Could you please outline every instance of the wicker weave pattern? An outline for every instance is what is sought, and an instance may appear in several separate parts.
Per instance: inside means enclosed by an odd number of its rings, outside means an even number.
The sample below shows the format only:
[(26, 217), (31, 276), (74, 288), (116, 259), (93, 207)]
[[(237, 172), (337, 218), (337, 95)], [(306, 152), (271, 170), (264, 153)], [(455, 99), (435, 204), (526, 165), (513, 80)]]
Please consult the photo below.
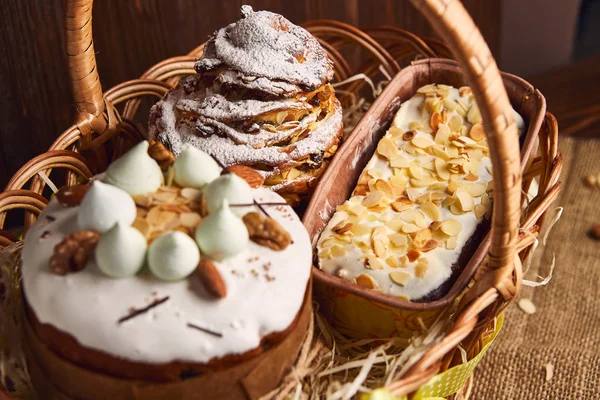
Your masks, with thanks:
[[(409, 370), (402, 379), (391, 384), (388, 389), (397, 395), (413, 393), (434, 375), (452, 364), (459, 343), (471, 353), (477, 351), (481, 334), (518, 293), (522, 277), (521, 262), (529, 253), (545, 212), (560, 190), (559, 177), (562, 163), (557, 148), (557, 126), (554, 117), (548, 114), (540, 133), (540, 154), (521, 175), (517, 129), (510, 112), (511, 108), (496, 64), (480, 33), (458, 0), (411, 0), (446, 41), (469, 81), (481, 110), (490, 146), (495, 175), (494, 186), (495, 199), (491, 233), (492, 241), (489, 256), (478, 272), (475, 284), (462, 299), (458, 315), (446, 337)], [(96, 67), (91, 22), (93, 0), (67, 0), (65, 27), (70, 72), (75, 103), (79, 113), (74, 125), (61, 134), (47, 152), (31, 160), (18, 171), (0, 196), (0, 229), (4, 226), (5, 215), (8, 210), (18, 208), (26, 210), (25, 228), (29, 227), (48, 201), (42, 196), (50, 174), (57, 169), (65, 171), (63, 183), (70, 184), (104, 170), (111, 161), (146, 136), (133, 122), (141, 100), (145, 96), (160, 98), (177, 83), (180, 76), (194, 72), (193, 63), (203, 52), (203, 44), (185, 56), (171, 58), (152, 67), (138, 79), (123, 83), (103, 93)], [(361, 31), (343, 23), (332, 21), (314, 21), (306, 24), (306, 28), (319, 39), (335, 64), (335, 78), (342, 81), (358, 71), (374, 77), (382, 68), (389, 76), (397, 73), (403, 64), (418, 57), (449, 57), (451, 52), (437, 40), (424, 40), (397, 28), (383, 27)], [(340, 52), (343, 47), (358, 45), (371, 58), (356, 71), (352, 71)], [(540, 177), (540, 193), (528, 207), (526, 216), (520, 222), (521, 193), (535, 177)], [(9, 244), (13, 240), (0, 230), (0, 247)], [(361, 83), (355, 82), (347, 86), (348, 91), (358, 93)]]

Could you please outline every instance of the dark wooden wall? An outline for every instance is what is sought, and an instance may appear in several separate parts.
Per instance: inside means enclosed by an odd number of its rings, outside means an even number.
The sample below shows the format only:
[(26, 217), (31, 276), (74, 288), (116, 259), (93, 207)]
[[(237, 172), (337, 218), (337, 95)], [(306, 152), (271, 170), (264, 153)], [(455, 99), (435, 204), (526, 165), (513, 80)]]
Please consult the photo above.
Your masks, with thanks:
[[(391, 25), (403, 28), (423, 36), (432, 36), (432, 31), (427, 23), (406, 0), (249, 0), (245, 1), (221, 0), (97, 0), (94, 9), (94, 34), (99, 70), (103, 88), (109, 88), (120, 82), (137, 77), (149, 67), (162, 59), (186, 53), (206, 40), (210, 33), (238, 18), (241, 4), (250, 4), (256, 9), (268, 9), (282, 14), (295, 23), (322, 18), (341, 20), (359, 27)], [(55, 138), (71, 124), (73, 109), (64, 56), (63, 33), (63, 2), (59, 0), (0, 0), (0, 189), (4, 186), (11, 175), (28, 159), (46, 150)], [(500, 0), (463, 0), (496, 55), (499, 47)]]

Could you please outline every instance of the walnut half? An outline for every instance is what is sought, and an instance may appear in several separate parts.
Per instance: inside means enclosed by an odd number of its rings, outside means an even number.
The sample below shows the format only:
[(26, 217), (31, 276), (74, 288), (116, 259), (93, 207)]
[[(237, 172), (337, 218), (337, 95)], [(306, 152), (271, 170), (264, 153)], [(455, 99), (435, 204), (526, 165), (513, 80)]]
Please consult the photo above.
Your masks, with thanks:
[(278, 222), (271, 218), (267, 217), (261, 213), (257, 212), (249, 212), (242, 218), (248, 230), (249, 234), (251, 240), (260, 245), (268, 247), (276, 251), (281, 251), (288, 247), (291, 242), (291, 236)]
[(50, 272), (61, 276), (71, 272), (77, 272), (84, 269), (100, 238), (100, 233), (93, 231), (79, 231), (66, 236), (63, 240), (54, 247), (54, 252), (49, 262), (49, 268)]

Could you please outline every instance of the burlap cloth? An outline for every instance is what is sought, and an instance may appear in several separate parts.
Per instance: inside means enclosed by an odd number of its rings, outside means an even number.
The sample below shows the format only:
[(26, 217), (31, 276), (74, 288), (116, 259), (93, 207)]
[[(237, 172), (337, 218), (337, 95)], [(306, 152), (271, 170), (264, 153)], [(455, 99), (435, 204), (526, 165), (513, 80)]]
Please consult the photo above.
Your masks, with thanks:
[[(564, 157), (564, 166), (561, 178), (565, 185), (556, 204), (565, 207), (562, 218), (554, 228), (545, 247), (541, 249), (525, 278), (534, 280), (536, 274), (546, 276), (554, 252), (556, 256), (556, 266), (552, 280), (546, 287), (524, 288), (519, 298), (531, 299), (538, 309), (534, 315), (525, 314), (515, 303), (507, 313), (503, 330), (475, 372), (474, 399), (600, 399), (600, 241), (593, 240), (587, 234), (592, 225), (600, 222), (600, 189), (589, 189), (582, 184), (582, 177), (588, 173), (600, 174), (600, 139), (578, 139), (561, 137), (559, 147)], [(547, 382), (545, 364), (552, 364), (554, 371), (553, 377)]]

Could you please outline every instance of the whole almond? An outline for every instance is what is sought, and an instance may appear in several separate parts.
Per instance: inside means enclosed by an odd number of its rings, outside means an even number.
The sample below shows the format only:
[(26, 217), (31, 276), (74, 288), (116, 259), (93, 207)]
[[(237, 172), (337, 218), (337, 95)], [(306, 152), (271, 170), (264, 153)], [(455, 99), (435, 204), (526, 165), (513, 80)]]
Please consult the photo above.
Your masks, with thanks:
[(261, 187), (264, 182), (264, 177), (259, 173), (255, 170), (250, 167), (243, 165), (234, 165), (226, 168), (227, 171), (236, 175), (243, 179), (248, 183), (250, 187), (255, 188)]
[(198, 265), (197, 270), (197, 274), (204, 287), (209, 294), (217, 298), (225, 298), (227, 294), (227, 289), (224, 281), (220, 273), (214, 264), (210, 260), (202, 259)]
[(67, 186), (60, 189), (55, 195), (58, 202), (63, 206), (68, 207), (72, 207), (80, 205), (83, 198), (89, 189), (92, 183), (85, 183), (71, 186)]

